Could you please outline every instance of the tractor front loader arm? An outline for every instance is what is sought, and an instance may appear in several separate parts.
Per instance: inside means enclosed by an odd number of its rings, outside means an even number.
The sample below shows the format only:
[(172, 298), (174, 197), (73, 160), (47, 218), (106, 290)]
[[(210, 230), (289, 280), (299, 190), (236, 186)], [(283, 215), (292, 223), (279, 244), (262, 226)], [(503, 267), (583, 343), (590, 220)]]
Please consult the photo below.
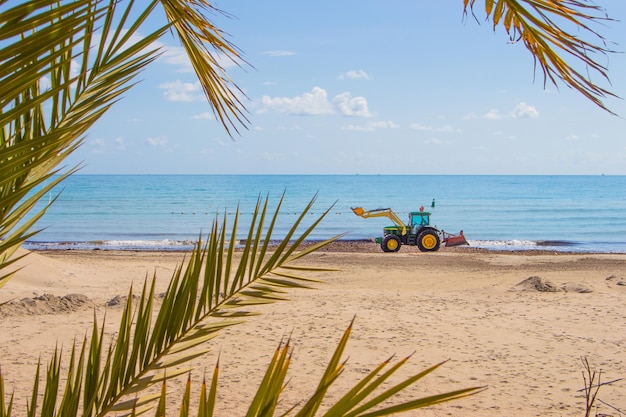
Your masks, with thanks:
[(393, 221), (396, 225), (402, 228), (402, 235), (405, 235), (407, 227), (393, 211), (389, 208), (381, 208), (373, 210), (366, 211), (361, 207), (357, 207), (355, 208), (351, 208), (354, 213), (358, 216), (365, 218), (374, 217), (386, 217)]

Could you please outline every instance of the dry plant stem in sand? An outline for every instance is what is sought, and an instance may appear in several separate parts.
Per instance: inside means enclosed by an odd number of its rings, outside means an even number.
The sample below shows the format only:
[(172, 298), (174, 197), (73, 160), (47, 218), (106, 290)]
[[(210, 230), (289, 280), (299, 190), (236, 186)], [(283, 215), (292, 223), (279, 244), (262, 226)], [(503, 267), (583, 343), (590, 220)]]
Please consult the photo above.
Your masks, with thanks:
[[(596, 407), (596, 402), (600, 402), (610, 408), (617, 412), (621, 415), (623, 412), (619, 409), (601, 400), (598, 396), (599, 391), (601, 386), (610, 384), (622, 380), (621, 378), (602, 383), (601, 381), (602, 371), (600, 371), (596, 374), (596, 371), (592, 371), (587, 358), (583, 357), (581, 360), (584, 368), (582, 373), (585, 386), (579, 391), (584, 391), (586, 402), (585, 417), (590, 417), (593, 415), (598, 416), (610, 416), (605, 414), (592, 414), (592, 410)], [(597, 383), (596, 381), (596, 377), (597, 375)]]
[(582, 374), (585, 386), (584, 388), (586, 403), (585, 417), (590, 417), (600, 388), (601, 370), (597, 375), (597, 384), (594, 386), (596, 379), (596, 372), (591, 370), (589, 363), (585, 356), (582, 360), (584, 369)]

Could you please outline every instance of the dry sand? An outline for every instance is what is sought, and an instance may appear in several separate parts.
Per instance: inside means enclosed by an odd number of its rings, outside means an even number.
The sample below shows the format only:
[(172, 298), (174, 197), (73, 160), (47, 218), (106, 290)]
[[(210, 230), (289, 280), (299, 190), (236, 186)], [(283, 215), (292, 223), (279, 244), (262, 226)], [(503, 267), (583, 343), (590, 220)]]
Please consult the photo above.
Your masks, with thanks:
[[(626, 254), (563, 254), (543, 252), (499, 253), (460, 248), (443, 248), (437, 253), (420, 253), (405, 247), (398, 253), (385, 254), (374, 243), (346, 242), (310, 256), (302, 263), (340, 268), (339, 272), (318, 273), (316, 277), (324, 281), (314, 290), (291, 290), (289, 301), (256, 308), (264, 313), (228, 330), (212, 341), (213, 351), (194, 363), (193, 385), (198, 388), (203, 372), (211, 370), (220, 354), (219, 416), (244, 415), (270, 357), (284, 335), (291, 335), (294, 348), (289, 385), (285, 391), (284, 407), (311, 394), (345, 328), (357, 316), (348, 349), (348, 368), (331, 394), (334, 399), (391, 354), (404, 357), (415, 353), (398, 376), (407, 376), (446, 359), (448, 363), (403, 395), (402, 400), (469, 386), (488, 386), (480, 395), (403, 415), (412, 416), (584, 416), (582, 358), (586, 356), (593, 370), (602, 371), (602, 382), (623, 379), (601, 387), (597, 412), (615, 416), (626, 415)], [(160, 290), (164, 289), (175, 267), (183, 261), (183, 253), (83, 251), (32, 252), (21, 264), (25, 267), (0, 292), (0, 301), (14, 300), (0, 309), (0, 364), (8, 392), (15, 391), (16, 415), (22, 415), (39, 357), (46, 363), (57, 344), (67, 349), (75, 339), (81, 340), (90, 328), (95, 311), (100, 322), (106, 312), (108, 334), (112, 337), (122, 304), (115, 302), (126, 295), (132, 283), (138, 291), (145, 277), (157, 274)], [(173, 381), (170, 398), (181, 384)]]

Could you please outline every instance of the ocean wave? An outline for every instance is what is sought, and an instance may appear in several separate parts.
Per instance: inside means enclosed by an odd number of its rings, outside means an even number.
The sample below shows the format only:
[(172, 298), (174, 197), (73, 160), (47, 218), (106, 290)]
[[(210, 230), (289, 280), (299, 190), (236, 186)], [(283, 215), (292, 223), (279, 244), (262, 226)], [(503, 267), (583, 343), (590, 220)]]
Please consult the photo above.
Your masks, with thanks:
[[(194, 240), (181, 240), (163, 239), (161, 240), (112, 240), (90, 241), (83, 242), (79, 241), (69, 242), (41, 242), (27, 241), (21, 246), (25, 249), (33, 251), (42, 250), (100, 250), (123, 251), (189, 251), (194, 249), (198, 242)], [(235, 247), (243, 247), (246, 241), (236, 240)], [(271, 241), (271, 245), (277, 245), (279, 241)], [(226, 247), (230, 243), (226, 241)]]
[[(114, 240), (62, 242), (38, 242), (28, 241), (22, 246), (28, 250), (105, 250), (140, 251), (191, 251), (198, 241), (187, 240), (160, 239), (162, 240)], [(593, 252), (616, 253), (626, 253), (626, 245), (608, 242), (600, 243), (596, 242), (592, 245), (587, 245), (577, 242), (562, 240), (474, 240), (468, 239), (469, 247), (489, 250), (500, 251), (548, 250), (554, 251), (588, 253)], [(358, 242), (366, 240), (370, 241), (373, 239), (340, 239), (344, 241), (351, 241)], [(243, 246), (246, 241), (239, 240), (235, 242), (237, 247)], [(311, 242), (317, 242), (325, 239), (312, 239)], [(280, 240), (276, 240), (271, 244), (278, 244)]]
[(587, 244), (581, 242), (577, 242), (564, 240), (513, 240), (467, 240), (471, 247), (489, 250), (516, 251), (533, 250), (582, 253), (626, 253), (626, 242), (591, 242)]
[(500, 249), (509, 247), (518, 251), (521, 248), (526, 248), (535, 249), (538, 247), (573, 247), (579, 245), (575, 242), (560, 240), (541, 240), (537, 241), (533, 240), (518, 240), (515, 239), (511, 240), (469, 240), (470, 246), (485, 248), (489, 248), (491, 247)]
[(537, 242), (529, 240), (468, 240), (469, 246), (485, 248), (486, 247), (512, 247), (516, 248), (525, 247), (537, 247)]
[(195, 241), (187, 240), (177, 240), (166, 239), (162, 240), (114, 240), (78, 242), (35, 242), (27, 241), (22, 246), (28, 250), (126, 250), (149, 251), (187, 251), (193, 249), (196, 243)]

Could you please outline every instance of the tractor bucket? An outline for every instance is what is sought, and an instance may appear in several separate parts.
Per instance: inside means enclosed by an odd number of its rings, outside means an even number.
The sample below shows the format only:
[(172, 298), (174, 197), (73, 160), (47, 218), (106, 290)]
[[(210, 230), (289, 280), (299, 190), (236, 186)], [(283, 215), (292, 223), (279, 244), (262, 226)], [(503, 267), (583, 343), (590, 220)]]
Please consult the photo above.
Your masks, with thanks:
[(443, 235), (443, 242), (445, 243), (446, 247), (458, 246), (463, 245), (469, 245), (469, 244), (465, 238), (462, 229), (458, 235), (451, 234), (444, 231), (442, 231)]
[(364, 212), (364, 209), (361, 207), (357, 207), (355, 208), (351, 208), (354, 213), (358, 216), (362, 216)]

